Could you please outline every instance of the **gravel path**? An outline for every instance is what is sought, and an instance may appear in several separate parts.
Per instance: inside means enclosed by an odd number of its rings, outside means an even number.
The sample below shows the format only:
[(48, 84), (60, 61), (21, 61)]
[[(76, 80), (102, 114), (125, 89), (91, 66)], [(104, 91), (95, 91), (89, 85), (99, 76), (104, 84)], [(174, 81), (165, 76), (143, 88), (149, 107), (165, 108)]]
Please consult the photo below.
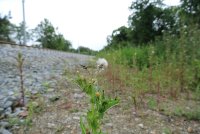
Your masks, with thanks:
[[(11, 108), (14, 102), (18, 99), (19, 95), (20, 81), (19, 72), (16, 65), (17, 65), (16, 58), (19, 52), (22, 53), (23, 57), (25, 58), (25, 62), (23, 67), (24, 75), (24, 80), (25, 78), (24, 85), (25, 89), (31, 93), (38, 93), (38, 92), (42, 93), (44, 90), (44, 83), (52, 77), (58, 77), (62, 74), (64, 69), (73, 68), (77, 65), (81, 64), (85, 64), (92, 57), (84, 55), (63, 52), (44, 49), (35, 48), (29, 47), (5, 44), (0, 44), (0, 118), (8, 117), (16, 115), (18, 113), (13, 113)], [(7, 130), (1, 129), (0, 134)], [(0, 129), (3, 126), (0, 120)]]

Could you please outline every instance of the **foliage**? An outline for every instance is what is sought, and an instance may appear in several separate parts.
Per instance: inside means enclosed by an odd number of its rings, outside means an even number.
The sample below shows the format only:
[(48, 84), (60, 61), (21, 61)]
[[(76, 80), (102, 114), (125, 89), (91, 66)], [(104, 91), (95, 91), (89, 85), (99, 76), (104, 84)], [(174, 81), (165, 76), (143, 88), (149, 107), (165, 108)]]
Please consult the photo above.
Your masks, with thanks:
[(191, 120), (196, 120), (200, 121), (200, 108), (195, 109), (194, 111), (185, 113), (184, 116), (187, 116), (185, 117)]
[(81, 118), (80, 122), (80, 126), (83, 134), (91, 133), (96, 134), (101, 134), (102, 132), (100, 128), (101, 122), (106, 111), (119, 103), (119, 100), (117, 98), (113, 99), (109, 98), (104, 94), (104, 90), (101, 90), (97, 85), (96, 87), (95, 82), (92, 78), (92, 80), (89, 80), (79, 75), (76, 80), (77, 83), (82, 89), (86, 94), (90, 96), (90, 101), (91, 105), (90, 110), (88, 110), (86, 118), (87, 118), (87, 125), (84, 124), (82, 118)]
[(75, 52), (83, 54), (94, 55), (97, 53), (96, 51), (92, 50), (89, 48), (83, 46), (79, 46), (75, 51)]
[(198, 108), (193, 109), (189, 111), (186, 111), (182, 108), (177, 106), (174, 110), (173, 113), (175, 115), (179, 117), (181, 117), (181, 116), (186, 118), (190, 120), (200, 120), (200, 109)]
[(21, 126), (26, 126), (27, 127), (32, 125), (32, 120), (29, 118), (22, 120), (18, 118), (8, 118), (9, 125), (12, 126), (20, 125)]
[[(162, 12), (161, 8), (159, 8), (155, 5), (160, 4), (156, 2), (154, 3), (153, 3), (148, 0), (135, 0), (137, 1), (133, 2), (130, 8), (132, 10), (134, 10), (133, 14), (129, 17), (130, 25), (133, 30), (132, 29), (132, 34), (131, 34), (134, 39), (133, 42), (140, 43), (138, 44), (146, 43), (155, 38), (156, 31), (161, 31), (163, 30), (162, 25), (162, 21), (160, 17), (159, 19), (159, 16)], [(155, 26), (155, 30), (154, 28)]]
[[(186, 21), (197, 23), (199, 26), (200, 22), (200, 15), (199, 17), (200, 11), (200, 1), (198, 0), (181, 0), (181, 4), (182, 2), (181, 6), (183, 10), (185, 15), (186, 15)], [(188, 24), (190, 23), (185, 22)]]
[[(22, 45), (23, 43), (24, 34), (23, 31), (23, 23), (21, 23), (17, 26), (18, 25), (13, 25), (13, 30), (14, 34), (13, 32), (14, 38), (19, 45)], [(26, 30), (26, 39), (27, 41), (31, 40), (31, 32), (30, 32)]]
[(121, 47), (125, 47), (129, 45), (128, 42), (129, 41), (131, 37), (130, 36), (131, 29), (124, 26), (121, 27), (117, 29), (112, 32), (112, 35), (107, 37), (107, 41), (108, 45), (103, 49), (108, 49), (113, 48), (117, 49)]
[(128, 19), (129, 23), (129, 27), (122, 26), (112, 32), (112, 35), (107, 37), (107, 41), (108, 45), (103, 49), (116, 49), (131, 46), (138, 46), (147, 45), (149, 42), (154, 41), (158, 38), (162, 38), (162, 37), (165, 32), (169, 32), (170, 34), (179, 35), (179, 17), (177, 13), (180, 9), (177, 7), (164, 7), (164, 5), (161, 0), (151, 1), (153, 0), (137, 0), (133, 2), (129, 8), (132, 12)]
[(192, 91), (194, 91), (195, 96), (197, 99), (200, 98), (200, 61), (196, 59), (192, 62), (193, 70), (194, 74), (190, 81), (189, 86)]
[[(30, 41), (34, 42), (33, 41), (37, 43), (40, 42), (43, 48), (55, 49), (56, 50), (68, 51), (72, 50), (72, 45), (70, 41), (65, 39), (63, 35), (57, 32), (57, 28), (54, 28), (50, 21), (48, 19), (44, 19), (44, 21), (40, 22), (35, 29), (30, 30), (26, 30), (26, 36), (27, 42)], [(0, 15), (0, 40), (16, 42), (22, 45), (23, 37), (23, 23), (21, 23), (18, 25), (13, 24), (9, 21), (9, 17), (7, 16), (1, 17)]]
[(150, 109), (156, 109), (154, 108), (158, 105), (157, 104), (156, 100), (152, 97), (153, 98), (149, 98), (148, 105)]
[[(199, 76), (200, 76), (199, 68), (200, 58), (200, 42), (199, 38), (200, 30), (195, 26), (191, 26), (186, 28), (182, 28), (179, 32), (179, 36), (174, 36), (166, 33), (161, 40), (157, 40), (144, 46), (132, 47), (127, 47), (116, 50), (105, 50), (100, 52), (98, 56), (100, 57), (104, 56), (113, 67), (111, 69), (113, 74), (118, 74), (114, 76), (122, 82), (128, 87), (132, 89), (132, 97), (136, 106), (138, 106), (137, 103), (143, 103), (143, 101), (145, 94), (155, 94), (156, 99), (152, 100), (149, 100), (148, 105), (153, 108), (159, 105), (160, 101), (160, 96), (166, 96), (170, 98), (177, 99), (183, 95), (188, 99), (194, 99), (195, 101), (199, 101), (200, 92), (199, 88), (200, 82)], [(116, 67), (121, 68), (116, 71), (115, 70)], [(126, 71), (122, 69), (128, 69)]]
[(39, 23), (41, 24), (37, 24), (39, 25), (34, 29), (35, 37), (37, 40), (35, 41), (41, 42), (43, 48), (47, 48), (51, 49), (67, 51), (68, 50), (71, 48), (71, 43), (67, 40), (66, 40), (62, 34), (57, 34), (56, 32), (57, 28), (56, 30), (48, 19), (43, 19), (45, 20)]
[(11, 41), (10, 35), (11, 33), (11, 27), (12, 25), (9, 20), (8, 16), (1, 17), (0, 15), (0, 39), (3, 40), (7, 41)]

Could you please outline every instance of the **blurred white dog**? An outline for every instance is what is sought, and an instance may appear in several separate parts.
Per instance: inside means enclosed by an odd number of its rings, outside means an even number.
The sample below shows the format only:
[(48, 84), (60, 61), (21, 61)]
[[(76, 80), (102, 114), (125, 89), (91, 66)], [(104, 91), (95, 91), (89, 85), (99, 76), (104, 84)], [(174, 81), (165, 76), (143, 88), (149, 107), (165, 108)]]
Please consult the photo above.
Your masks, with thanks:
[(108, 63), (106, 59), (102, 58), (99, 58), (96, 63), (97, 64), (97, 68), (100, 69), (106, 69), (108, 67)]

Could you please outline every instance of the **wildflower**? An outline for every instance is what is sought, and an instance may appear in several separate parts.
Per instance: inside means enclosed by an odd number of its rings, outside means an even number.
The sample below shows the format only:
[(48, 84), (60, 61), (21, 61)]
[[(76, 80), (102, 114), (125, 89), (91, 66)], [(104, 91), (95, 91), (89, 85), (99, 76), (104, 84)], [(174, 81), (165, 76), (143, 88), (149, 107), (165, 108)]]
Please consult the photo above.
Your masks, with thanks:
[(99, 58), (96, 63), (97, 64), (97, 68), (100, 69), (104, 69), (108, 67), (108, 63), (106, 59), (102, 58)]
[(99, 97), (101, 95), (99, 94), (101, 93), (97, 92), (95, 93), (96, 97)]

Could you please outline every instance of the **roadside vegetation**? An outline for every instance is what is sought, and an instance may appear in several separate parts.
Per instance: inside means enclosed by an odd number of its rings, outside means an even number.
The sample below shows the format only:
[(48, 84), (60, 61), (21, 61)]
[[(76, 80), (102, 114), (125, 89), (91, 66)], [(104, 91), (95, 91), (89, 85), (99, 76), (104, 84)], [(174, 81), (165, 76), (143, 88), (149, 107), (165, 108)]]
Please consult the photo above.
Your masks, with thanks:
[[(109, 63), (109, 68), (102, 78), (102, 85), (109, 90), (111, 94), (131, 94), (132, 101), (136, 112), (142, 107), (149, 108), (171, 116), (172, 115), (184, 117), (188, 119), (199, 120), (200, 116), (198, 104), (200, 100), (200, 56), (200, 42), (199, 38), (200, 30), (199, 28), (200, 24), (198, 13), (200, 12), (199, 8), (200, 4), (199, 1), (188, 1), (182, 0), (180, 6), (167, 7), (163, 5), (161, 1), (142, 0), (142, 1), (137, 0), (129, 7), (133, 12), (129, 17), (129, 26), (127, 27), (123, 26), (113, 31), (113, 33), (107, 38), (108, 44), (98, 55), (100, 57), (105, 57)], [(105, 81), (103, 77), (107, 78)]]
[[(101, 79), (102, 83), (114, 96), (117, 92), (122, 93), (128, 92), (131, 96), (135, 109), (136, 110), (142, 106), (146, 106), (151, 109), (160, 111), (166, 114), (171, 114), (185, 117), (189, 119), (200, 120), (200, 110), (198, 106), (197, 106), (200, 100), (200, 62), (199, 57), (200, 45), (199, 47), (200, 42), (199, 37), (200, 31), (193, 27), (191, 27), (182, 31), (179, 38), (166, 35), (164, 36), (162, 41), (158, 41), (150, 43), (146, 46), (136, 47), (126, 47), (121, 49), (115, 50), (102, 51), (99, 55), (100, 57), (104, 56), (108, 60), (109, 64), (109, 69), (105, 73)], [(190, 102), (191, 107), (187, 107), (184, 102)], [(166, 102), (173, 103), (171, 106), (166, 106), (169, 104)]]

